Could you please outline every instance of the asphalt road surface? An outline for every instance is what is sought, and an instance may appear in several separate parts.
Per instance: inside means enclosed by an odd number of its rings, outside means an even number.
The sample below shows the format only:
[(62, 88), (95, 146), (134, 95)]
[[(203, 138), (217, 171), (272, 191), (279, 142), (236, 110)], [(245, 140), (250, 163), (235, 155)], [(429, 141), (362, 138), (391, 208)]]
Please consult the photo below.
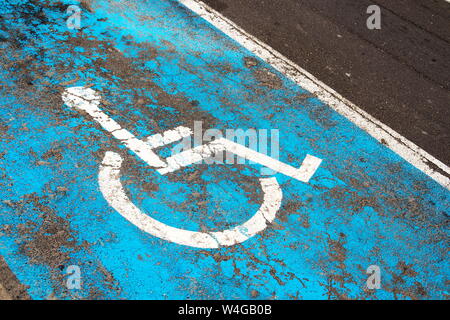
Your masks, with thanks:
[[(401, 0), (279, 1), (206, 1), (242, 28), (285, 55), (334, 90), (326, 89), (284, 60), (276, 56), (194, 0), (84, 0), (67, 12), (73, 0), (6, 0), (0, 9), (0, 298), (25, 299), (448, 299), (449, 269), (448, 250), (450, 206), (449, 132), (450, 118), (450, 5), (444, 1)], [(381, 6), (381, 30), (366, 29), (368, 4)], [(352, 106), (340, 94), (440, 160), (443, 165)], [(241, 141), (230, 135), (240, 130), (246, 133)], [(367, 280), (379, 278), (379, 287)]]
[[(266, 43), (311, 73), (345, 97), (376, 118), (389, 126), (446, 164), (450, 163), (450, 3), (443, 0), (248, 0), (206, 0), (205, 2), (250, 33)], [(376, 4), (381, 8), (381, 30), (369, 30), (366, 26), (368, 6)]]

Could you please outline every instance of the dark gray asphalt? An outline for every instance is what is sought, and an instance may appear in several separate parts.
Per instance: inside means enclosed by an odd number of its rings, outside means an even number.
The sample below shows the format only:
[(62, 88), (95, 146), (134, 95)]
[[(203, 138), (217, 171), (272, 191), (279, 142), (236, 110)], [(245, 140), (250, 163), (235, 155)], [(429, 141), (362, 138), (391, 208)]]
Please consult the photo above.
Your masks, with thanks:
[[(357, 105), (448, 165), (450, 161), (450, 4), (443, 0), (237, 0), (204, 0), (210, 5), (247, 31), (289, 58)], [(382, 30), (370, 30), (366, 28), (367, 7), (372, 4), (380, 5), (382, 15)]]

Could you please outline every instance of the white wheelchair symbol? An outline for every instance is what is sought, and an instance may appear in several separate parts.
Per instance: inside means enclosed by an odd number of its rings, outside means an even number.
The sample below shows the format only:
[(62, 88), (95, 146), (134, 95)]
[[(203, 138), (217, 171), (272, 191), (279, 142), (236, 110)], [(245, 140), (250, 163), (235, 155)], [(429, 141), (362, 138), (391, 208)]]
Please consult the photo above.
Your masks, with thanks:
[[(322, 160), (308, 154), (298, 169), (224, 138), (217, 139), (207, 144), (196, 147), (167, 158), (164, 162), (153, 150), (157, 148), (177, 141), (192, 134), (189, 128), (181, 127), (151, 136), (143, 140), (138, 139), (127, 130), (122, 127), (99, 108), (101, 97), (93, 89), (82, 87), (73, 87), (65, 90), (62, 96), (64, 103), (70, 107), (86, 112), (106, 130), (151, 167), (163, 175), (173, 172), (212, 156), (219, 151), (228, 151), (278, 172), (303, 182), (308, 183), (319, 167)], [(114, 152), (108, 151), (105, 155), (99, 170), (99, 184), (101, 192), (108, 203), (112, 207), (126, 219), (140, 229), (156, 237), (179, 244), (199, 248), (217, 248), (234, 245), (245, 241), (264, 230), (275, 218), (282, 202), (282, 191), (275, 177), (259, 179), (264, 196), (259, 210), (246, 222), (231, 229), (218, 232), (197, 232), (173, 227), (152, 218), (141, 211), (127, 196), (120, 179), (120, 171), (123, 160), (121, 156)]]

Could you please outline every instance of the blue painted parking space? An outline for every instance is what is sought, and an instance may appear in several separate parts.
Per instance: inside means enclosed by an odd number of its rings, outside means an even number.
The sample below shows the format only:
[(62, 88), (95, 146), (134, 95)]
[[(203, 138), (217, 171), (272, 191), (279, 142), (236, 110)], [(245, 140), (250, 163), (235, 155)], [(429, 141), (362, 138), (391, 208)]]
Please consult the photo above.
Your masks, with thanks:
[[(445, 298), (449, 296), (448, 225), (450, 192), (314, 96), (199, 17), (177, 1), (98, 1), (89, 6), (70, 1), (10, 1), (0, 9), (0, 67), (0, 253), (32, 298), (165, 299), (323, 299), (333, 298), (386, 299)], [(229, 139), (220, 140), (219, 132), (254, 129), (259, 146), (257, 152)], [(244, 163), (201, 162), (217, 152), (236, 154), (248, 160)], [(82, 9), (80, 30), (67, 27), (67, 6), (76, 4)], [(367, 288), (368, 267), (379, 266), (382, 286), (378, 289)], [(67, 273), (70, 266), (79, 268), (81, 282), (74, 289), (67, 285), (74, 275)], [(172, 150), (191, 136), (192, 144), (177, 157)], [(204, 133), (214, 128), (215, 141)]]

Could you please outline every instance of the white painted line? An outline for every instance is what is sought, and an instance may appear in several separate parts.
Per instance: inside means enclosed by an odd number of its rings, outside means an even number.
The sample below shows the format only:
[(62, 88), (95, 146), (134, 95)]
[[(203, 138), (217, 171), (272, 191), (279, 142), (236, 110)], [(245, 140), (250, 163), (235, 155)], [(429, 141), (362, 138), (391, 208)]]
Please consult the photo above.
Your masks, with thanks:
[(120, 170), (123, 160), (119, 154), (112, 152), (107, 152), (100, 167), (99, 174), (99, 183), (100, 189), (110, 206), (120, 213), (123, 217), (143, 231), (159, 238), (179, 244), (199, 248), (203, 248), (212, 249), (227, 246), (231, 246), (245, 241), (262, 231), (275, 219), (276, 214), (280, 207), (282, 199), (282, 192), (276, 178), (269, 178), (259, 179), (264, 193), (263, 203), (255, 215), (245, 223), (234, 228), (218, 232), (196, 232), (172, 227), (152, 218), (144, 213), (137, 207), (133, 204), (126, 194), (120, 180)]
[(93, 89), (82, 87), (72, 87), (65, 90), (62, 96), (64, 102), (70, 107), (81, 110), (87, 113), (105, 129), (109, 132), (150, 166), (154, 168), (161, 168), (167, 165), (155, 154), (150, 146), (143, 141), (138, 139), (128, 131), (124, 129), (114, 120), (98, 108), (101, 98)]
[(156, 170), (161, 174), (164, 175), (168, 173), (174, 172), (178, 170), (183, 167), (187, 167), (200, 161), (211, 157), (215, 154), (224, 150), (224, 145), (219, 143), (213, 143), (218, 140), (211, 142), (211, 143), (195, 147), (191, 149), (178, 153), (173, 156), (166, 158), (167, 163), (167, 167)]
[(308, 154), (299, 169), (293, 167), (268, 156), (248, 148), (240, 144), (236, 143), (224, 138), (219, 139), (218, 143), (224, 144), (226, 150), (235, 154), (241, 157), (262, 165), (272, 170), (306, 183), (310, 182), (309, 181), (321, 164), (322, 160), (318, 158)]
[(158, 169), (157, 171), (162, 174), (173, 172), (181, 168), (211, 157), (218, 152), (226, 150), (235, 154), (242, 158), (252, 161), (275, 171), (303, 182), (308, 183), (321, 164), (322, 160), (316, 157), (309, 155), (307, 155), (300, 168), (298, 169), (277, 160), (266, 155), (253, 150), (242, 145), (229, 140), (225, 138), (219, 138), (205, 145), (199, 146), (194, 148), (177, 154), (166, 159), (168, 165), (164, 168)]
[(166, 131), (162, 134), (157, 134), (153, 135), (143, 140), (152, 148), (156, 148), (161, 147), (180, 140), (193, 134), (192, 129), (185, 127), (181, 126), (171, 130)]
[[(140, 229), (159, 238), (179, 244), (199, 248), (217, 248), (225, 246), (231, 246), (245, 241), (262, 231), (274, 220), (282, 200), (282, 192), (276, 178), (263, 178), (259, 179), (264, 194), (263, 203), (255, 215), (245, 223), (234, 228), (218, 232), (196, 232), (172, 227), (154, 219), (144, 213), (132, 203), (126, 194), (120, 180), (120, 170), (123, 160), (119, 154), (109, 151), (105, 155), (99, 171), (99, 184), (101, 192), (109, 204), (125, 218)], [(192, 134), (191, 129), (184, 127), (179, 127), (150, 137), (143, 141), (138, 139), (106, 114), (98, 106), (102, 98), (93, 89), (81, 87), (73, 87), (65, 90), (62, 96), (63, 100), (68, 106), (78, 109), (87, 113), (105, 129), (148, 164), (159, 171), (167, 166), (152, 150), (152, 148), (162, 146), (179, 140)], [(215, 148), (229, 149), (239, 155), (261, 162), (271, 168), (277, 168), (301, 179), (309, 179), (320, 164), (320, 158), (315, 169), (311, 172), (317, 158), (310, 156), (305, 159), (306, 167), (298, 170), (252, 150), (228, 140), (224, 139), (219, 144), (209, 143)], [(174, 171), (182, 167), (172, 165), (170, 170)], [(187, 165), (188, 160), (180, 158)]]
[(66, 89), (62, 96), (64, 102), (70, 107), (78, 109), (87, 113), (105, 129), (148, 164), (151, 167), (156, 169), (161, 174), (166, 174), (195, 163), (212, 156), (217, 152), (225, 150), (234, 153), (240, 157), (260, 164), (268, 168), (303, 182), (308, 183), (310, 179), (314, 174), (321, 164), (322, 160), (311, 155), (307, 155), (299, 170), (266, 155), (253, 150), (224, 138), (221, 138), (207, 144), (177, 154), (166, 159), (167, 164), (154, 153), (152, 149), (166, 145), (182, 139), (191, 135), (192, 133), (191, 129), (181, 126), (174, 129), (165, 131), (163, 134), (156, 134), (151, 136), (144, 140), (140, 140), (128, 131), (124, 129), (114, 120), (102, 111), (98, 106), (101, 100), (100, 95), (90, 88), (80, 87), (72, 87)]
[(315, 95), (322, 101), (344, 116), (373, 137), (381, 143), (385, 144), (392, 150), (418, 169), (422, 171), (450, 191), (450, 168), (390, 128), (374, 118), (343, 97), (331, 88), (320, 81), (312, 75), (278, 52), (254, 37), (210, 7), (198, 0), (177, 0), (182, 4), (230, 37), (295, 82), (304, 89), (309, 91)]

